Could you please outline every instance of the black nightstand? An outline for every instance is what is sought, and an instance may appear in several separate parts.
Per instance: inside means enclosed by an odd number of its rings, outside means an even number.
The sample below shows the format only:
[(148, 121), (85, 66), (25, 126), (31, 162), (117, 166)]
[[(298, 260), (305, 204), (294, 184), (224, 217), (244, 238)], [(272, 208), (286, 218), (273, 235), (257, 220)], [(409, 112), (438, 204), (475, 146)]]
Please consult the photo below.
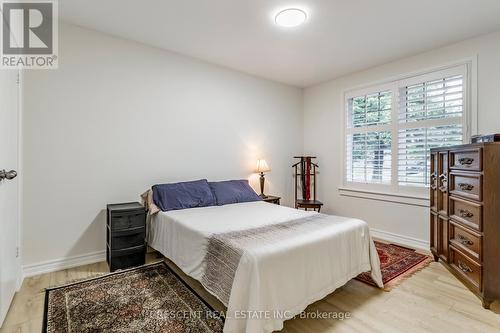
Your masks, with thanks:
[(270, 196), (262, 197), (262, 199), (263, 201), (280, 205), (280, 201), (281, 197), (275, 196), (268, 195)]
[(146, 244), (145, 245), (146, 222), (146, 212), (144, 207), (138, 202), (130, 202), (132, 203), (111, 204), (107, 205), (107, 224), (106, 228), (107, 234), (107, 261), (111, 272), (117, 270), (145, 264)]

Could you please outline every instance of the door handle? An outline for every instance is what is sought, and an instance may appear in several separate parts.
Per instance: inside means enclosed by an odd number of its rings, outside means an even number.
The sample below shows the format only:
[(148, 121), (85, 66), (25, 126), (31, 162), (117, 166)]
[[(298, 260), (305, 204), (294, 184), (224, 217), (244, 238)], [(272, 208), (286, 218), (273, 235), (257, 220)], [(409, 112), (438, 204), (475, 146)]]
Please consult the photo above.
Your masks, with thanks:
[(8, 171), (4, 170), (0, 170), (0, 181), (5, 179), (10, 180), (14, 179), (17, 176), (17, 172), (13, 170)]

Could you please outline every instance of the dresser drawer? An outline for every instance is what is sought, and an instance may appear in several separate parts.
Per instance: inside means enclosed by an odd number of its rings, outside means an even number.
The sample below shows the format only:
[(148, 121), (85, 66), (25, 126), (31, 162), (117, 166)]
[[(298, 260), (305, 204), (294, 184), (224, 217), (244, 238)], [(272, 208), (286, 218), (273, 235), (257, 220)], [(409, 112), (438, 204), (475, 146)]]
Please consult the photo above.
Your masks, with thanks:
[(145, 224), (146, 215), (145, 212), (140, 212), (134, 211), (132, 212), (125, 212), (113, 213), (111, 216), (111, 229), (114, 230), (126, 229), (139, 227), (143, 227)]
[(137, 246), (144, 245), (145, 241), (145, 227), (138, 227), (140, 228), (135, 228), (122, 231), (114, 231), (109, 235), (110, 239), (108, 239), (108, 243), (112, 250), (118, 250)]
[(455, 169), (477, 171), (482, 171), (482, 148), (476, 148), (474, 149), (458, 151), (450, 151), (450, 168)]
[(477, 173), (462, 173), (453, 171), (450, 175), (450, 194), (478, 201), (482, 201), (482, 175)]
[(450, 205), (450, 212), (451, 218), (460, 223), (478, 231), (482, 231), (483, 208), (481, 204), (465, 200), (457, 197), (451, 196), (449, 201)]
[(470, 259), (462, 253), (452, 245), (450, 248), (450, 260), (451, 268), (476, 288), (481, 291), (482, 266)]
[(462, 226), (458, 223), (452, 220), (451, 219), (450, 226), (450, 231), (449, 235), (451, 244), (469, 255), (473, 258), (480, 263), (482, 258), (482, 236), (471, 231)]

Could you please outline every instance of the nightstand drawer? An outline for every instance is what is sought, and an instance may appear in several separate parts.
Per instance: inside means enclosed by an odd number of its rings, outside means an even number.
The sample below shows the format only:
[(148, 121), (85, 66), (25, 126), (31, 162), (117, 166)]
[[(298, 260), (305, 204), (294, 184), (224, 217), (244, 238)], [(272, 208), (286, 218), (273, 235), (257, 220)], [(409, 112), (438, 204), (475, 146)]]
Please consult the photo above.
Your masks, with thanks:
[(135, 211), (131, 212), (125, 212), (113, 213), (111, 216), (111, 229), (114, 230), (126, 229), (140, 227), (144, 226), (146, 216), (145, 212), (140, 212)]
[(113, 231), (108, 242), (112, 250), (119, 250), (123, 249), (137, 246), (144, 245), (145, 239), (145, 227), (141, 227), (137, 228), (121, 231)]
[(110, 264), (110, 271), (113, 271), (117, 269), (123, 269), (131, 267), (138, 266), (145, 264), (145, 249), (147, 248), (144, 245), (140, 246), (127, 249), (113, 251), (109, 251), (108, 256), (109, 256), (108, 261)]

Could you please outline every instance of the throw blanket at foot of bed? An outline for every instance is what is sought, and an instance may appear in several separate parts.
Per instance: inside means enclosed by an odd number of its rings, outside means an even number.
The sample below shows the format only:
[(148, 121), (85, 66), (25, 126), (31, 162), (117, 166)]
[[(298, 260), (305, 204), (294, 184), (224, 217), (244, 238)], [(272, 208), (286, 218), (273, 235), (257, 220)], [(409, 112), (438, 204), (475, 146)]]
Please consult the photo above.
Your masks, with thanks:
[(366, 222), (359, 220), (321, 214), (315, 214), (301, 219), (249, 229), (215, 234), (209, 237), (204, 263), (205, 269), (201, 282), (207, 290), (214, 294), (228, 307), (224, 332), (269, 332), (282, 329), (284, 321), (300, 313), (310, 304), (324, 297), (362, 272), (371, 271), (371, 276), (379, 287), (383, 287), (379, 259)]

